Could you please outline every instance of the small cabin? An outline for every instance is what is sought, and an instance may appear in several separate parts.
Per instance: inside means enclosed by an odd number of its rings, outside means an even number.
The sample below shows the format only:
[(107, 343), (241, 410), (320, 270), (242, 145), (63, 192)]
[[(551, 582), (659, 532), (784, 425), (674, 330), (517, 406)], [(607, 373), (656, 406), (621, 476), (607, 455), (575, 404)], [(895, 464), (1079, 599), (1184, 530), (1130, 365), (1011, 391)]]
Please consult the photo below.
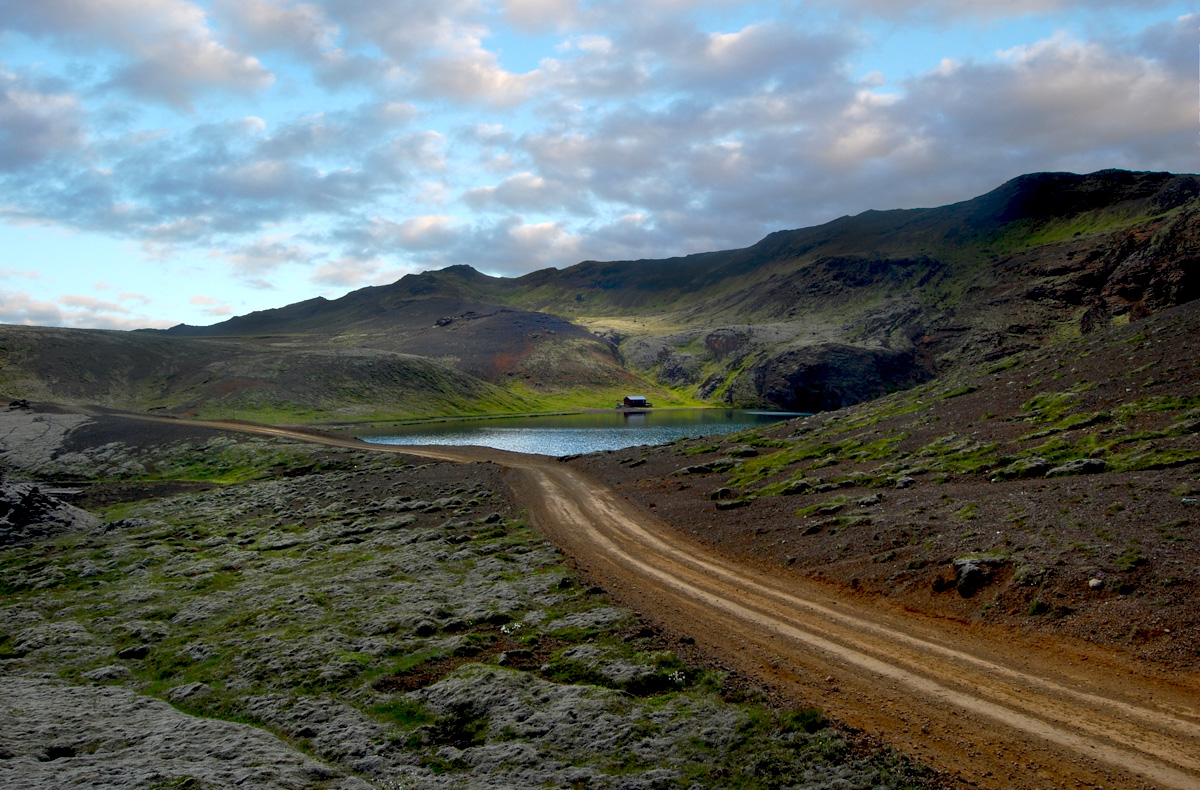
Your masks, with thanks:
[(622, 405), (625, 408), (647, 408), (651, 406), (645, 396), (626, 395), (623, 400)]

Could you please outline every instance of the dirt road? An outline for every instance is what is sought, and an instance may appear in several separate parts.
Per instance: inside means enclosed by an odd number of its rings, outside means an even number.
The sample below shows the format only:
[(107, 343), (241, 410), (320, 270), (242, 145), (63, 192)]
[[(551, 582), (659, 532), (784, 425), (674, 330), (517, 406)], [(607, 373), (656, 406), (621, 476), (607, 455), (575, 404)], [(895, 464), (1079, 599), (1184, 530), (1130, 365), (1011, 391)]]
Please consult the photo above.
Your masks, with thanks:
[(915, 615), (875, 600), (861, 599), (807, 580), (728, 561), (619, 497), (610, 488), (553, 459), (478, 448), (377, 446), (342, 437), (241, 423), (188, 423), (341, 446), (463, 462), (492, 461), (505, 467), (518, 498), (526, 504), (536, 527), (621, 600), (673, 632), (686, 635), (728, 667), (759, 678), (804, 704), (811, 704), (973, 786), (992, 788), (1154, 787), (1187, 790), (1200, 789), (1200, 676), (1162, 673), (1117, 652)]

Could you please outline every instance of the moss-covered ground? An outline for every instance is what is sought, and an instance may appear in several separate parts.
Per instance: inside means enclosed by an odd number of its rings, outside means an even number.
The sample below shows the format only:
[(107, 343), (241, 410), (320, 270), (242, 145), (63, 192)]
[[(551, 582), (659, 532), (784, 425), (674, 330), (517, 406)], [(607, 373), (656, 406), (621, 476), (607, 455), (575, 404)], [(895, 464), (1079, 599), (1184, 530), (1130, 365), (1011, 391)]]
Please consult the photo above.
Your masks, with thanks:
[(107, 505), (98, 512), (107, 522), (96, 532), (0, 549), (0, 670), (6, 675), (50, 675), (72, 684), (116, 684), (168, 700), (185, 712), (264, 726), (318, 758), (381, 787), (569, 786), (576, 787), (927, 787), (934, 780), (923, 770), (886, 752), (864, 750), (814, 711), (773, 709), (751, 684), (685, 661), (674, 645), (569, 571), (559, 554), (528, 528), (494, 467), (415, 464), (389, 456), (325, 450), (259, 439), (219, 439), (136, 458), (148, 475), (220, 484), (209, 490)]

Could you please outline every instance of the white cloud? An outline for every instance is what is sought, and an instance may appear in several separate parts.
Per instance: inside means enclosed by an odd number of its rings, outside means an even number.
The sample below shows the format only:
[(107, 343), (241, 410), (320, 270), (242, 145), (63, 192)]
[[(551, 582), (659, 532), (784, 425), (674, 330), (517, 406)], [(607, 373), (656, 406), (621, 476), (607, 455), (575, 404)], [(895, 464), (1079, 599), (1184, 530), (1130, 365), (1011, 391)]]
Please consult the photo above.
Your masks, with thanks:
[(554, 214), (586, 214), (589, 210), (586, 199), (577, 188), (560, 183), (553, 182), (529, 172), (523, 172), (508, 178), (496, 186), (473, 188), (463, 193), (463, 201), (476, 210), (528, 210)]
[(290, 51), (302, 56), (319, 58), (334, 48), (340, 35), (340, 27), (330, 20), (319, 3), (307, 2), (280, 2), (276, 0), (215, 0), (214, 7), (218, 15), (237, 30), (238, 34), (252, 46)]
[(196, 295), (189, 298), (189, 304), (202, 308), (201, 312), (206, 316), (215, 317), (227, 316), (233, 314), (233, 309), (228, 303), (221, 299), (214, 297), (203, 295)]
[[(994, 19), (1035, 15), (1046, 15), (1075, 9), (1094, 10), (1129, 5), (1123, 0), (1006, 0), (1000, 3), (993, 0), (819, 0), (824, 4), (833, 6), (840, 10), (868, 13), (874, 16), (898, 18), (948, 20), (971, 18)], [(1164, 6), (1168, 0), (1139, 0), (1138, 5), (1146, 9)]]
[(461, 54), (431, 58), (423, 64), (423, 70), (413, 85), (419, 95), (439, 101), (451, 100), (464, 103), (477, 103), (497, 107), (510, 107), (520, 104), (528, 98), (530, 77), (509, 72), (502, 68), (495, 54), (482, 49), (475, 49)]
[(261, 237), (229, 253), (228, 256), (233, 265), (233, 270), (238, 277), (259, 287), (269, 287), (268, 281), (264, 280), (263, 276), (274, 272), (281, 267), (290, 264), (306, 264), (315, 256), (313, 251), (300, 245), (292, 244), (289, 236), (274, 235)]
[[(1098, 4), (1088, 23), (1049, 14), (1084, 7), (1079, 0), (1019, 0), (1015, 3), (846, 1), (835, 14), (803, 4), (757, 6), (717, 0), (472, 0), (368, 2), (341, 0), (0, 0), (0, 17), (23, 48), (47, 48), (45, 63), (23, 62), (0, 74), (0, 219), (95, 232), (138, 242), (151, 260), (207, 249), (229, 265), (210, 267), (252, 288), (288, 288), (280, 267), (328, 290), (379, 282), (409, 268), (465, 263), (504, 274), (589, 259), (654, 257), (749, 244), (767, 232), (873, 208), (937, 204), (973, 196), (1021, 172), (1044, 169), (1195, 169), (1195, 13), (1122, 34)], [(942, 64), (902, 81), (892, 73), (868, 72), (870, 40), (860, 12), (892, 15), (882, 26), (897, 40), (933, 18), (947, 43)], [(1027, 24), (1046, 30), (1060, 21), (1074, 33), (972, 57), (964, 31), (993, 14), (1041, 15)], [(523, 74), (500, 56), (526, 44), (544, 48), (537, 67)], [(26, 309), (85, 315), (88, 305), (27, 301)], [(144, 106), (147, 101), (203, 106), (203, 118)], [(107, 273), (115, 292), (142, 289)], [(227, 303), (194, 306), (226, 311)]]
[(560, 31), (568, 28), (577, 21), (580, 14), (578, 0), (503, 0), (503, 6), (509, 22), (517, 29), (535, 33), (542, 33), (550, 31)]
[(143, 46), (138, 53), (138, 60), (118, 71), (111, 83), (144, 97), (158, 100), (184, 108), (190, 108), (194, 94), (199, 91), (216, 88), (237, 92), (254, 92), (269, 86), (275, 79), (256, 58), (232, 52), (213, 40), (186, 40)]
[(966, 63), (951, 71), (935, 73), (919, 78), (907, 87), (909, 95), (886, 120), (900, 121), (912, 132), (936, 136), (959, 145), (968, 144), (982, 151), (1035, 151), (1045, 159), (1088, 152), (1111, 157), (1113, 151), (1161, 148), (1160, 161), (1146, 160), (1145, 165), (1181, 166), (1183, 151), (1170, 151), (1168, 139), (1195, 127), (1195, 79), (1183, 79), (1157, 62), (1092, 43), (1085, 43), (1066, 37), (1058, 37), (1011, 50), (1000, 63)]
[(458, 231), (457, 222), (453, 217), (441, 215), (430, 215), (410, 218), (398, 223), (387, 223), (392, 231), (388, 234), (397, 245), (410, 250), (433, 249), (443, 246), (456, 237)]
[(270, 85), (274, 78), (255, 57), (232, 50), (215, 39), (203, 9), (197, 3), (175, 0), (0, 0), (0, 15), (8, 29), (55, 41), (73, 54), (83, 50), (107, 50), (116, 52), (124, 61), (108, 83), (126, 89), (143, 98), (189, 108), (196, 92), (208, 90), (255, 91)]
[(69, 295), (61, 297), (57, 302), (38, 299), (25, 292), (0, 289), (0, 323), (34, 326), (53, 326), (129, 330), (143, 328), (167, 328), (172, 322), (134, 315), (127, 308), (90, 297)]
[(77, 97), (67, 92), (45, 92), (16, 75), (0, 71), (0, 172), (20, 170), (38, 163), (56, 154), (77, 150), (85, 144), (84, 119)]
[(79, 295), (65, 295), (59, 298), (59, 304), (90, 313), (111, 313), (130, 314), (131, 310), (116, 303), (99, 299), (95, 297)]
[(330, 263), (323, 264), (315, 269), (309, 278), (316, 284), (340, 288), (351, 288), (360, 286), (369, 282), (379, 271), (382, 263), (377, 259), (359, 259), (348, 257), (344, 257)]

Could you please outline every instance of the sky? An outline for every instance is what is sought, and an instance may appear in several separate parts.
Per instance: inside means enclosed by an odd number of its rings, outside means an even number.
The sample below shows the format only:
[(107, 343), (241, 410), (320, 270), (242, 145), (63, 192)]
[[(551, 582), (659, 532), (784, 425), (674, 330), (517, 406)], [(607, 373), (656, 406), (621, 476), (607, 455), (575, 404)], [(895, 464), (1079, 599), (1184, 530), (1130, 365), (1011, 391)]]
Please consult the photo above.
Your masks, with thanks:
[(115, 329), (210, 324), (235, 315), (395, 281), (404, 275), (463, 263), (502, 277), (589, 260), (656, 258), (747, 246), (774, 230), (806, 227), (867, 210), (941, 205), (975, 197), (1024, 172), (1118, 169), (1196, 172), (1200, 167), (1200, 0), (799, 0), (792, 2), (677, 0), (0, 0), (0, 323)]

